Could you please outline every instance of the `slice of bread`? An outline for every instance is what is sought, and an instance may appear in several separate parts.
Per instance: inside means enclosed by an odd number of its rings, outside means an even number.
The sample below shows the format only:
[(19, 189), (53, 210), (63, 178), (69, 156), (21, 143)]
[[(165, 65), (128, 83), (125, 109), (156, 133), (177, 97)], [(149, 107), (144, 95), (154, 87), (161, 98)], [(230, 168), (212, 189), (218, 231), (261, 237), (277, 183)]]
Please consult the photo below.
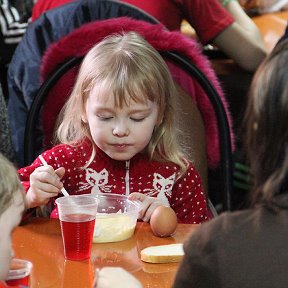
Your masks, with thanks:
[(174, 244), (155, 246), (151, 246), (144, 249), (140, 252), (141, 258), (142, 261), (150, 263), (163, 263), (180, 262), (184, 255), (183, 245), (184, 244), (180, 243), (178, 244)]

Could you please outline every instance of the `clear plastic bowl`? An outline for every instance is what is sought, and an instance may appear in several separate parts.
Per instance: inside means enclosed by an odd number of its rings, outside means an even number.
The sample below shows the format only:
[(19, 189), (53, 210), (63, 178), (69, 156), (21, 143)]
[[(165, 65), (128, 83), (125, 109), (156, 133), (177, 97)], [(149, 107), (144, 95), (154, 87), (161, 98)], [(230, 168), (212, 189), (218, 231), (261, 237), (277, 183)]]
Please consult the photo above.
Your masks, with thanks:
[(99, 243), (116, 242), (125, 240), (131, 237), (134, 233), (137, 220), (140, 209), (140, 205), (136, 202), (129, 200), (127, 196), (123, 195), (115, 194), (111, 193), (107, 194), (98, 194), (92, 195), (100, 200), (98, 206), (95, 227), (94, 232), (93, 243)]

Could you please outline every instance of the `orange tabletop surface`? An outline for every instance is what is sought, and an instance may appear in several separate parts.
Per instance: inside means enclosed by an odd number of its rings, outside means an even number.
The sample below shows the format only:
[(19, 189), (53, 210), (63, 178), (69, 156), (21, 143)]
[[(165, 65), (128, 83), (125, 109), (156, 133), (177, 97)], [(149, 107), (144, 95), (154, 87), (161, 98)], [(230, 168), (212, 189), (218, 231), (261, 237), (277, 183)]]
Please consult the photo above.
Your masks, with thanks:
[(135, 275), (142, 283), (144, 287), (166, 288), (172, 285), (179, 263), (159, 264), (155, 264), (145, 263), (140, 260), (140, 251), (146, 247), (151, 246), (178, 243), (183, 243), (198, 225), (190, 224), (178, 224), (176, 232), (172, 237), (164, 238), (155, 237), (152, 233), (149, 224), (141, 222), (137, 223), (136, 229), (133, 237), (124, 241), (112, 243), (93, 244), (91, 259), (84, 261), (69, 261), (64, 259), (62, 239), (59, 220), (55, 219), (47, 219), (35, 218), (28, 223), (15, 229), (12, 242), (16, 257), (30, 260), (33, 264), (33, 270), (30, 279), (30, 288), (38, 287), (43, 288), (47, 287), (76, 288), (91, 288), (94, 280), (94, 274), (95, 268), (100, 268), (104, 266), (119, 266), (124, 268)]
[(262, 36), (267, 49), (270, 53), (274, 47), (283, 34), (284, 34), (288, 19), (288, 11), (280, 11), (282, 12), (273, 13), (269, 13), (258, 16), (252, 17), (253, 20), (259, 29)]

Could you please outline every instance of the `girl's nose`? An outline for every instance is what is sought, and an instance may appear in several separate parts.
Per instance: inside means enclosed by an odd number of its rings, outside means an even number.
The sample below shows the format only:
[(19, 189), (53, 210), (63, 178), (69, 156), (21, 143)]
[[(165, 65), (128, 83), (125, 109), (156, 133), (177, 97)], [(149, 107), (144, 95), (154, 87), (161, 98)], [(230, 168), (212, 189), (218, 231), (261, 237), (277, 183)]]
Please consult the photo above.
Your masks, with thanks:
[(121, 122), (117, 123), (113, 129), (113, 132), (112, 132), (114, 136), (123, 137), (128, 136), (129, 134), (129, 129), (127, 124), (123, 122)]

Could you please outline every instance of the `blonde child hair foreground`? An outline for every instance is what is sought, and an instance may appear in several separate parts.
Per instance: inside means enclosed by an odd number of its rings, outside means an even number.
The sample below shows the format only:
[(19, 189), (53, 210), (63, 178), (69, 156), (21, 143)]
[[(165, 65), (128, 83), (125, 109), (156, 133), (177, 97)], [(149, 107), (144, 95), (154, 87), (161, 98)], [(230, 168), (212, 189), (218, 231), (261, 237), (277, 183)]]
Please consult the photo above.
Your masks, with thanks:
[[(113, 35), (104, 39), (89, 51), (82, 62), (74, 88), (69, 99), (63, 108), (59, 118), (56, 139), (59, 144), (42, 155), (50, 166), (43, 167), (37, 158), (31, 166), (20, 169), (19, 173), (27, 192), (27, 201), (30, 208), (47, 204), (49, 214), (55, 208), (54, 200), (64, 185), (70, 194), (99, 193), (115, 193), (129, 195), (130, 199), (137, 199), (143, 202), (140, 218), (147, 222), (155, 208), (160, 205), (170, 206), (175, 211), (179, 222), (200, 223), (210, 218), (199, 174), (192, 165), (184, 156), (177, 141), (173, 115), (174, 100), (177, 96), (176, 88), (166, 65), (160, 54), (136, 32), (130, 33)], [(56, 210), (51, 217), (57, 217)]]
[(17, 174), (15, 167), (0, 153), (0, 224), (1, 230), (0, 237), (0, 286), (5, 284), (1, 282), (5, 280), (7, 276), (10, 264), (11, 259), (13, 254), (11, 244), (11, 235), (13, 230), (20, 222), (22, 214), (24, 210), (24, 196), (22, 191), (23, 189)]

